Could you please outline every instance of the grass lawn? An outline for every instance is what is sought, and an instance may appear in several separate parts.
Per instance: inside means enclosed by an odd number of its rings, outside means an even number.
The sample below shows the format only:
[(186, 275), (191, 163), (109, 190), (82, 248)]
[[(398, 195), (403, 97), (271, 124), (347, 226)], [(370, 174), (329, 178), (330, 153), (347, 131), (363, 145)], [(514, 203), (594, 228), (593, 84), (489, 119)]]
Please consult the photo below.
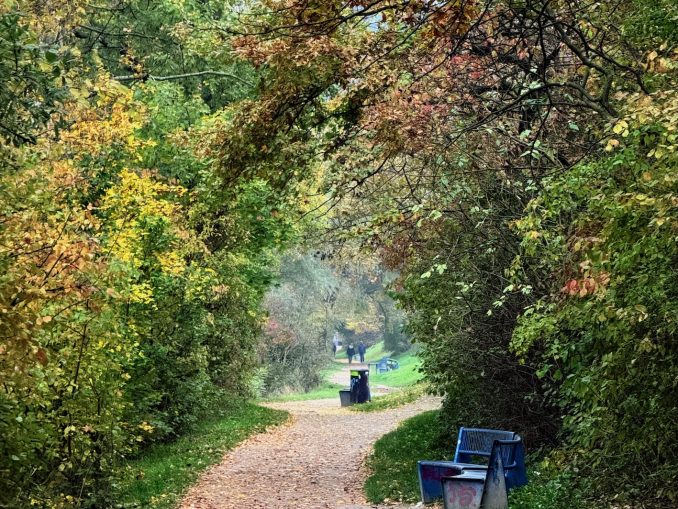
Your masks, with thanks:
[(385, 342), (381, 341), (369, 347), (366, 351), (365, 358), (366, 362), (375, 362), (379, 360), (385, 356), (389, 356), (390, 352), (384, 350), (384, 343)]
[[(342, 349), (337, 355), (337, 360), (333, 360), (321, 373), (326, 381), (318, 387), (309, 392), (298, 392), (280, 395), (264, 399), (264, 401), (295, 401), (339, 398), (338, 391), (348, 387), (348, 374), (345, 385), (337, 384), (327, 381), (333, 373), (346, 369), (346, 363), (338, 362), (338, 359), (345, 359), (345, 354)], [(399, 369), (382, 374), (370, 373), (370, 385), (385, 385), (391, 387), (404, 388), (416, 384), (422, 376), (418, 371), (420, 359), (410, 351), (392, 358), (399, 360)], [(366, 408), (362, 411), (380, 410), (394, 407), (414, 401), (414, 392), (406, 392), (380, 397), (368, 405), (361, 405)], [(384, 349), (382, 341), (367, 349), (365, 362), (374, 362), (389, 354)], [(423, 390), (416, 394), (422, 394)]]
[(374, 385), (383, 385), (391, 387), (403, 387), (413, 385), (421, 379), (422, 375), (418, 370), (421, 362), (418, 356), (410, 351), (394, 357), (399, 363), (399, 368), (380, 374), (373, 373), (370, 377), (370, 383)]
[(347, 365), (339, 362), (337, 360), (333, 360), (328, 366), (320, 371), (321, 376), (325, 379), (329, 378), (332, 374), (342, 370)]
[(119, 499), (121, 508), (148, 508), (167, 509), (175, 507), (184, 491), (195, 482), (202, 470), (211, 465), (220, 461), (224, 453), (252, 434), (263, 431), (269, 426), (283, 423), (288, 417), (287, 412), (261, 407), (251, 403), (246, 403), (234, 407), (221, 417), (208, 420), (199, 424), (195, 430), (171, 443), (154, 445), (137, 458), (126, 463), (127, 478), (121, 485)]
[(405, 421), (395, 430), (385, 435), (375, 443), (374, 450), (367, 463), (371, 473), (365, 483), (364, 488), (367, 499), (373, 503), (380, 503), (387, 499), (414, 502), (419, 501), (419, 491), (416, 462), (423, 459), (449, 459), (453, 453), (453, 440), (446, 441), (441, 439), (438, 417), (439, 411), (428, 411)]

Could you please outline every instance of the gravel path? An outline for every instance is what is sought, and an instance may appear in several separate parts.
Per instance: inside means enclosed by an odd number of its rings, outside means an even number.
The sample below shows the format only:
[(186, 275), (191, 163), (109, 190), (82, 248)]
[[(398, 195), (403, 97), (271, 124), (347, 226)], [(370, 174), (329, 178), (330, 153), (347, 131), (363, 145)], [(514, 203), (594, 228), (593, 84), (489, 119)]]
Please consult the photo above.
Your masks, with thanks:
[(221, 463), (207, 470), (198, 483), (190, 489), (182, 503), (181, 509), (300, 509), (323, 508), (362, 509), (377, 507), (403, 508), (412, 506), (375, 506), (367, 503), (362, 494), (362, 485), (366, 475), (363, 464), (372, 444), (381, 436), (395, 428), (399, 422), (424, 411), (437, 408), (440, 404), (439, 398), (425, 397), (413, 403), (388, 411), (361, 413), (339, 407), (338, 399), (270, 403), (266, 406), (289, 411), (293, 416), (288, 424), (251, 438), (226, 455)]

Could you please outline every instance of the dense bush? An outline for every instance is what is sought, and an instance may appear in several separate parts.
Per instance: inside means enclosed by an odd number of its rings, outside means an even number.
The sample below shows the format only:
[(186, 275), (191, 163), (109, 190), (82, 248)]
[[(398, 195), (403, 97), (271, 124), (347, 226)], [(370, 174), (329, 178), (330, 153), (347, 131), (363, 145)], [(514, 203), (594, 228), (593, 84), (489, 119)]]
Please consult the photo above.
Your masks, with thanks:
[(577, 466), (590, 472), (596, 484), (612, 492), (620, 490), (647, 500), (653, 498), (678, 499), (675, 482), (678, 475), (678, 462), (674, 455), (678, 424), (676, 389), (678, 370), (678, 259), (678, 159), (675, 134), (678, 123), (678, 103), (673, 89), (630, 101), (627, 114), (612, 125), (607, 147), (611, 155), (581, 164), (563, 176), (547, 180), (543, 192), (529, 205), (527, 216), (518, 223), (524, 235), (523, 247), (527, 262), (542, 265), (552, 276), (551, 293), (523, 313), (511, 345), (519, 354), (535, 349), (544, 353), (539, 372), (562, 409), (564, 429)]
[[(482, 201), (482, 206), (465, 214), (449, 217), (429, 235), (420, 231), (421, 248), (409, 267), (399, 299), (410, 315), (408, 328), (416, 342), (425, 346), (420, 351), (426, 378), (435, 390), (445, 397), (444, 406), (450, 433), (460, 426), (494, 427), (519, 430), (532, 446), (545, 441), (552, 441), (558, 428), (553, 411), (545, 402), (543, 393), (531, 368), (522, 364), (509, 349), (513, 328), (521, 311), (530, 301), (530, 295), (517, 292), (504, 299), (503, 291), (509, 282), (501, 269), (508, 266), (519, 247), (519, 239), (500, 218), (516, 214), (520, 202), (507, 195), (502, 196), (501, 203), (513, 203), (514, 210), (498, 210), (500, 200), (484, 199), (483, 189), (475, 187), (468, 190), (467, 200)], [(446, 266), (436, 270), (437, 264), (431, 260), (445, 262)], [(454, 238), (454, 250), (449, 247), (449, 238)]]

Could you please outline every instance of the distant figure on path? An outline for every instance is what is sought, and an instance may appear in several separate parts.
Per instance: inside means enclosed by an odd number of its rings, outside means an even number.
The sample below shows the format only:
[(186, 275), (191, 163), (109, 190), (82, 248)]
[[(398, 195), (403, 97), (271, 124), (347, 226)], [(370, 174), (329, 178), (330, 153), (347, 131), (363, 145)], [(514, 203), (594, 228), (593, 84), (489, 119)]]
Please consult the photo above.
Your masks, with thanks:
[(355, 350), (352, 344), (349, 344), (349, 345), (346, 351), (349, 366), (352, 362), (353, 357), (355, 354)]
[(336, 359), (336, 353), (338, 349), (340, 343), (338, 335), (336, 331), (335, 330), (334, 336), (332, 342), (332, 347), (333, 355)]
[(367, 348), (363, 341), (360, 341), (358, 347), (358, 352), (361, 364), (365, 362), (365, 356), (366, 348)]

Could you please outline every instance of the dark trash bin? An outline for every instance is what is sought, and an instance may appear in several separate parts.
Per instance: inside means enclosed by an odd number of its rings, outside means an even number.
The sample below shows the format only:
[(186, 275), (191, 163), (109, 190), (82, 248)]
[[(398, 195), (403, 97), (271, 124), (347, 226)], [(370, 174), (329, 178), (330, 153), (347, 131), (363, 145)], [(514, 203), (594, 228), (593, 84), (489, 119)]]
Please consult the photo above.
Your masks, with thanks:
[(350, 372), (351, 376), (350, 381), (350, 394), (352, 403), (364, 403), (372, 400), (371, 399), (369, 384), (369, 369), (355, 369)]
[(341, 389), (343, 390), (339, 390), (340, 402), (341, 407), (351, 406), (353, 404), (351, 401), (351, 391), (348, 389)]

